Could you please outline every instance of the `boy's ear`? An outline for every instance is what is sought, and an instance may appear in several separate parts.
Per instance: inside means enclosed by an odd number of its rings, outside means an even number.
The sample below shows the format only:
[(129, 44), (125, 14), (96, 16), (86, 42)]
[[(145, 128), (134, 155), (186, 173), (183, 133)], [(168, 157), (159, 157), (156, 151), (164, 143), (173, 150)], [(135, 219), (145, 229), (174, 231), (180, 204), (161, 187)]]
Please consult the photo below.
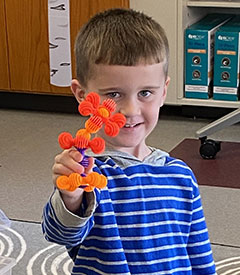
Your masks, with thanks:
[(84, 100), (85, 94), (85, 92), (81, 86), (78, 80), (77, 79), (73, 79), (71, 83), (71, 90), (73, 94), (78, 102), (79, 103), (80, 103)]

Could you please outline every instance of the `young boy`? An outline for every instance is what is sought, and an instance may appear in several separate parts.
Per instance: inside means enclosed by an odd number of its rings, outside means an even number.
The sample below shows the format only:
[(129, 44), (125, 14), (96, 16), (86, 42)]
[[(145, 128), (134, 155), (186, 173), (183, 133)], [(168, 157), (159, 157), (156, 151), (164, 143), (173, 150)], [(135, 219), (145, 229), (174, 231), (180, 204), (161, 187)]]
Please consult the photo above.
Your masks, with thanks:
[(82, 28), (77, 38), (75, 47), (77, 70), (77, 80), (72, 81), (71, 89), (78, 102), (82, 101), (89, 92), (96, 91), (102, 99), (113, 98), (117, 105), (116, 111), (125, 115), (127, 122), (116, 137), (107, 137), (101, 129), (98, 133), (106, 142), (106, 150), (100, 155), (92, 155), (91, 165), (86, 169), (79, 164), (82, 159), (81, 154), (74, 148), (64, 151), (56, 156), (53, 168), (53, 180), (55, 185), (58, 176), (70, 174), (74, 172), (87, 173), (92, 169), (106, 176), (108, 180), (108, 186), (102, 190), (96, 189), (88, 194), (81, 188), (71, 192), (56, 189), (45, 207), (42, 226), (46, 239), (66, 246), (74, 264), (72, 274), (175, 274), (216, 274), (197, 183), (191, 169), (182, 161), (170, 157), (167, 153), (146, 145), (146, 138), (157, 124), (160, 108), (164, 103), (169, 82), (168, 71), (168, 58), (169, 54), (168, 43), (164, 30), (157, 22), (142, 13), (131, 10), (113, 9), (96, 15)]

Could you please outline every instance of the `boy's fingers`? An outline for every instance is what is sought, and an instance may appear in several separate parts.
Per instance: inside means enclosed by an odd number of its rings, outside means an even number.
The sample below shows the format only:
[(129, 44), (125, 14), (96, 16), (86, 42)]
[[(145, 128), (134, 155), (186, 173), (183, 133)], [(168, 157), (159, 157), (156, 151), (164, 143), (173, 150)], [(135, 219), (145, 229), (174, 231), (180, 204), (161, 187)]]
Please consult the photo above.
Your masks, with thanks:
[(68, 176), (75, 171), (61, 164), (55, 164), (52, 169), (53, 173), (53, 174), (60, 175), (64, 175)]
[(87, 174), (91, 172), (94, 164), (94, 158), (93, 157), (89, 157), (88, 162), (89, 160), (89, 164), (88, 167), (85, 168), (85, 173)]
[(80, 152), (75, 149), (74, 150), (70, 149), (69, 151), (69, 155), (77, 162), (81, 162), (83, 158), (83, 156)]
[(76, 162), (80, 162), (83, 158), (82, 154), (75, 149), (68, 149), (70, 150), (65, 150), (60, 154), (58, 154), (55, 158), (55, 162), (58, 163), (64, 163), (70, 160), (68, 159), (70, 158), (76, 161)]
[(76, 172), (80, 174), (84, 172), (84, 167), (78, 163), (79, 158), (81, 162), (82, 156), (79, 152), (73, 152), (68, 151), (68, 152), (58, 155), (55, 158), (55, 163), (53, 166), (53, 172), (57, 174), (63, 174), (67, 175), (65, 171), (69, 171), (65, 169), (68, 169), (72, 172), (70, 173)]

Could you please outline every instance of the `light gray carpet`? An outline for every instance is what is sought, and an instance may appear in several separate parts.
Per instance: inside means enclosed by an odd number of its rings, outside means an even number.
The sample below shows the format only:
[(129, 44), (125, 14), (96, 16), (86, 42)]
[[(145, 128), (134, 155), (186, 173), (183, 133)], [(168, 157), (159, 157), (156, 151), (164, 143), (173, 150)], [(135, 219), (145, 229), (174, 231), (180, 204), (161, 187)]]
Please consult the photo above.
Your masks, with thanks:
[(40, 224), (29, 223), (25, 222), (12, 222), (12, 226), (10, 228), (0, 232), (1, 255), (10, 258), (16, 259), (16, 264), (13, 268), (12, 275), (41, 275), (39, 274), (48, 275), (52, 274), (57, 275), (66, 274), (70, 275), (71, 268), (72, 266), (72, 262), (67, 253), (65, 248), (61, 246), (54, 244), (48, 242), (44, 240), (42, 236)]

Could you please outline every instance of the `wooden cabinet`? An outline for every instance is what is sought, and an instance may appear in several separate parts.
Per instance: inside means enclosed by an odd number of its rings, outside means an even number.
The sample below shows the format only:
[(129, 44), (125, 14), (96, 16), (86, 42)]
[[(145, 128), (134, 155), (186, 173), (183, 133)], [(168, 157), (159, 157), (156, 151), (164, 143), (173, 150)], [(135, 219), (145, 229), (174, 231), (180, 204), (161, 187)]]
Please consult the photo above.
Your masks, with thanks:
[(5, 2), (1, 0), (0, 1), (0, 42), (1, 40), (0, 47), (0, 63), (1, 61), (0, 70), (0, 89), (6, 89), (6, 90), (10, 89), (9, 75), (8, 58), (7, 39), (7, 32), (5, 22)]
[[(15, 91), (35, 93), (62, 94), (71, 94), (70, 89), (58, 87), (50, 85), (48, 31), (48, 0), (26, 0), (22, 1), (16, 0), (0, 0), (0, 58), (1, 62), (0, 71), (0, 90)], [(129, 0), (70, 0), (70, 20), (72, 63), (73, 78), (75, 74), (75, 65), (73, 49), (75, 38), (80, 27), (94, 14), (102, 10), (114, 7), (129, 7)]]

